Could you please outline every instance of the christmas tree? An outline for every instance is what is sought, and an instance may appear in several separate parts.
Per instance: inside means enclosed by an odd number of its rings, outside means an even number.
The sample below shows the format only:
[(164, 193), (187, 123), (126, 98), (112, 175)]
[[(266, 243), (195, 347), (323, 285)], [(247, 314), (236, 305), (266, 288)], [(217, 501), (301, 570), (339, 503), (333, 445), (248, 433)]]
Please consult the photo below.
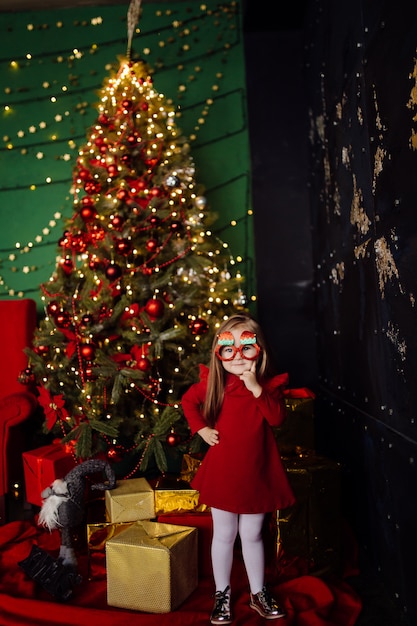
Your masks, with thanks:
[(172, 104), (155, 89), (151, 69), (141, 60), (132, 61), (130, 53), (120, 63), (118, 72), (105, 81), (100, 94), (96, 121), (88, 132), (86, 144), (80, 149), (73, 173), (73, 211), (59, 242), (57, 265), (49, 281), (41, 286), (45, 314), (36, 331), (32, 350), (28, 351), (31, 369), (45, 414), (44, 429), (70, 446), (79, 461), (102, 455), (131, 474), (156, 466), (161, 473), (167, 471), (169, 456), (198, 448), (198, 437), (192, 440), (181, 409), (181, 397), (186, 388), (198, 378), (198, 364), (208, 362), (213, 336), (221, 321), (237, 309), (245, 309), (246, 301), (242, 288), (242, 276), (236, 271), (228, 246), (210, 231), (215, 217), (208, 209), (203, 190), (195, 179), (195, 167), (188, 142), (176, 125), (176, 112)]

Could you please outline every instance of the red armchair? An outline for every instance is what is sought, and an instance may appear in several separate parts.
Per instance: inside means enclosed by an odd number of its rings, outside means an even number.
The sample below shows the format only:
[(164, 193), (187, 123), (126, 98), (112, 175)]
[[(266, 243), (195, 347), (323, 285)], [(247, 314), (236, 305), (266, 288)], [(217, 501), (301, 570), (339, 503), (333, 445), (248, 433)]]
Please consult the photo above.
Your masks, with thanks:
[(24, 352), (24, 348), (31, 346), (33, 335), (37, 322), (36, 302), (28, 298), (18, 300), (0, 300), (0, 331), (1, 345), (0, 354), (1, 358), (0, 367), (0, 525), (7, 521), (7, 496), (14, 481), (23, 481), (23, 474), (22, 453), (25, 447), (25, 440), (29, 441), (29, 433), (25, 432), (21, 424), (34, 414), (38, 404), (37, 399), (30, 386), (20, 383), (18, 379), (19, 375), (28, 365), (28, 359)]

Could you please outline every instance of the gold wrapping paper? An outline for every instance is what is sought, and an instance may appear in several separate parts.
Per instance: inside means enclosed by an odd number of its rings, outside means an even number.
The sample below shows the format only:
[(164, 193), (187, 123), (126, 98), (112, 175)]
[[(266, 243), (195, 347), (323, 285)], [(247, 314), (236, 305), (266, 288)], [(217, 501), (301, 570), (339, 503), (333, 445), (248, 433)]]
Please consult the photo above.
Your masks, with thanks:
[(87, 524), (87, 541), (88, 563), (88, 580), (96, 580), (105, 578), (105, 546), (107, 541), (129, 527), (134, 522), (116, 523), (102, 522), (104, 523), (91, 523)]
[(277, 532), (276, 543), (278, 558), (285, 556), (289, 557), (296, 556), (306, 559), (310, 571), (330, 570), (337, 571), (340, 566), (340, 544), (341, 522), (340, 493), (340, 465), (335, 461), (310, 453), (292, 457), (283, 457), (289, 480), (296, 497), (296, 504), (287, 509), (278, 511), (276, 520)]
[(201, 464), (201, 459), (188, 454), (184, 454), (182, 460), (181, 475), (181, 479), (186, 482), (190, 484), (198, 469)]
[(309, 450), (315, 450), (314, 417), (314, 398), (285, 398), (285, 402), (287, 417), (281, 426), (273, 428), (278, 447), (282, 454), (291, 453), (297, 448)]
[(155, 491), (155, 514), (156, 516), (169, 513), (175, 513), (177, 514), (189, 512), (203, 512), (207, 510), (207, 506), (203, 504), (199, 504), (199, 492), (192, 489), (157, 489)]
[(108, 540), (106, 544), (107, 588), (107, 601), (109, 605), (124, 608), (152, 613), (165, 613), (175, 610), (196, 588), (198, 583), (197, 528), (147, 521), (140, 521), (133, 524), (116, 536)]
[(154, 491), (146, 479), (141, 478), (118, 481), (115, 489), (105, 491), (106, 520), (112, 522), (132, 522), (140, 520), (150, 519), (155, 517), (154, 497)]

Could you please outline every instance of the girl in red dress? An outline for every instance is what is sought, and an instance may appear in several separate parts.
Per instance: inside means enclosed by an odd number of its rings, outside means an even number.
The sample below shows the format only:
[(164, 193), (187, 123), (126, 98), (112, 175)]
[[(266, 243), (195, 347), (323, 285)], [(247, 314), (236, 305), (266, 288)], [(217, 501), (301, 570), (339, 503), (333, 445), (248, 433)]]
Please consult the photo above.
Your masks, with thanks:
[(211, 550), (213, 572), (216, 589), (214, 606), (210, 620), (212, 624), (229, 624), (233, 620), (230, 603), (230, 580), (235, 539), (239, 532), (242, 548), (242, 553), (250, 587), (250, 607), (267, 619), (276, 619), (286, 615), (270, 595), (265, 585), (265, 564), (262, 531), (265, 514), (292, 505), (294, 496), (279, 454), (271, 426), (280, 426), (286, 417), (283, 389), (288, 383), (288, 374), (272, 376), (264, 338), (258, 323), (247, 314), (235, 314), (224, 322), (215, 338), (209, 368), (200, 365), (200, 380), (189, 388), (182, 399), (184, 413), (193, 434), (198, 433), (209, 446), (206, 454), (191, 484), (200, 494), (200, 501), (211, 508), (213, 523), (213, 536)]

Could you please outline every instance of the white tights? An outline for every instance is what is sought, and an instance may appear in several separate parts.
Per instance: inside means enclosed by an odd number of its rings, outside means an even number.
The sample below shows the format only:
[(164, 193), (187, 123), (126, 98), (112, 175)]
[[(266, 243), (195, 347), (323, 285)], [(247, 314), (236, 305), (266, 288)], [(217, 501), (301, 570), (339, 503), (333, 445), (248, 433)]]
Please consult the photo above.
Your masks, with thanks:
[(265, 514), (236, 514), (211, 507), (213, 522), (213, 537), (211, 549), (212, 565), (216, 591), (224, 591), (230, 583), (234, 545), (238, 532), (241, 540), (243, 558), (249, 582), (250, 590), (252, 594), (258, 593), (264, 587), (264, 572), (265, 562), (264, 547), (262, 535), (262, 528)]

